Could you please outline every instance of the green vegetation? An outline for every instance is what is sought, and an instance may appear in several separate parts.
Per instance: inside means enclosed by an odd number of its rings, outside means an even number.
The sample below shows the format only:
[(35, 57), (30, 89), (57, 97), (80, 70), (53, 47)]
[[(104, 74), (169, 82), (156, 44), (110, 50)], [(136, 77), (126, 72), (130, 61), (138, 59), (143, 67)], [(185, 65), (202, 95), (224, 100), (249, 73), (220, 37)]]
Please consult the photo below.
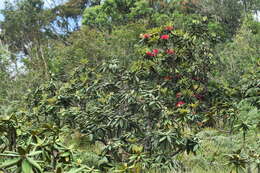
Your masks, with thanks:
[[(196, 173), (226, 173), (260, 173), (260, 167), (260, 52), (260, 23), (252, 18), (252, 13), (260, 9), (259, 0), (225, 0), (220, 2), (215, 0), (69, 0), (65, 3), (45, 9), (43, 0), (22, 0), (16, 3), (7, 2), (5, 7), (1, 12), (5, 18), (0, 23), (0, 88), (0, 173), (49, 173), (85, 173), (89, 172), (134, 173), (150, 172), (155, 173), (179, 172)], [(82, 19), (82, 25), (78, 22)]]

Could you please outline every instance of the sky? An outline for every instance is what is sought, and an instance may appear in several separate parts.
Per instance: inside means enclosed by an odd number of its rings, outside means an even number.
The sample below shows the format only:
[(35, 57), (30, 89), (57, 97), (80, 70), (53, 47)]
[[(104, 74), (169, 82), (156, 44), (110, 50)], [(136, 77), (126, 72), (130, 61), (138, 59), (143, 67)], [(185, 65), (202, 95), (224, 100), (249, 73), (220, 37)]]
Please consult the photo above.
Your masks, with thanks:
[[(4, 7), (4, 1), (2, 0), (0, 0), (0, 9), (1, 11)], [(3, 17), (1, 13), (0, 15), (0, 21), (4, 20), (3, 19)]]
[[(0, 10), (4, 8), (4, 1), (0, 0)], [(3, 20), (3, 17), (0, 13), (0, 20)]]
[(0, 7), (1, 9), (4, 5), (4, 1), (1, 0), (0, 3)]

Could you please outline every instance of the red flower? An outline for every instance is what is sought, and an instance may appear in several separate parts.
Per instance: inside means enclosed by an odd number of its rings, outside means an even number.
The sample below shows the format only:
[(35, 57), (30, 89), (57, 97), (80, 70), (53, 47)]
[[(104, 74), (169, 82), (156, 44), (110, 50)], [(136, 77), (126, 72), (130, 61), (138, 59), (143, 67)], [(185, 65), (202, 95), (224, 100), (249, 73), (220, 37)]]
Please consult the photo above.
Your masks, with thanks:
[(160, 38), (163, 40), (168, 40), (169, 39), (169, 35), (162, 35)]
[(173, 78), (173, 76), (166, 76), (165, 75), (164, 80), (172, 80)]
[(146, 53), (147, 56), (151, 56), (151, 57), (156, 55), (152, 52), (148, 51)]
[(180, 98), (182, 95), (180, 92), (176, 94), (176, 98)]
[(175, 51), (171, 49), (167, 49), (169, 50), (166, 50), (166, 53), (170, 55), (175, 54)]
[(174, 29), (174, 27), (172, 26), (167, 26), (166, 25), (165, 30), (170, 31)]
[(151, 35), (149, 34), (143, 34), (143, 38), (147, 39), (150, 38)]
[(184, 104), (186, 103), (183, 101), (179, 101), (178, 103), (177, 101), (176, 107), (180, 107)]
[(160, 53), (159, 52), (159, 50), (157, 49), (153, 49), (153, 53), (156, 54)]
[(148, 56), (154, 57), (155, 56), (159, 53), (159, 50), (157, 49), (153, 49), (151, 53), (151, 51), (147, 51), (146, 54)]

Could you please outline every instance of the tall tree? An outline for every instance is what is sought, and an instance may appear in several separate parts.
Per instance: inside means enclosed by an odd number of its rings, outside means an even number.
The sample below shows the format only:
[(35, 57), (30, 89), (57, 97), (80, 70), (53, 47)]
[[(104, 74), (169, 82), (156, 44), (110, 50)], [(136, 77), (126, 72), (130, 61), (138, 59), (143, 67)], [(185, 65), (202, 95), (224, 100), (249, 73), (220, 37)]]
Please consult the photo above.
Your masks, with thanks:
[(217, 21), (221, 22), (224, 27), (225, 27), (227, 32), (229, 33), (230, 37), (234, 35), (236, 31), (237, 28), (239, 28), (243, 11), (243, 4), (238, 0), (200, 0), (196, 3), (196, 7), (200, 10), (197, 11), (202, 14), (207, 16), (212, 17)]
[(48, 70), (47, 61), (43, 53), (43, 48), (47, 42), (49, 30), (48, 26), (51, 20), (53, 20), (53, 14), (49, 11), (44, 9), (44, 4), (43, 0), (23, 0), (13, 4), (9, 2), (5, 4), (5, 9), (1, 11), (4, 16), (4, 21), (0, 23), (2, 31), (3, 43), (9, 46), (10, 51), (18, 56), (23, 56), (28, 58), (27, 62), (28, 68), (38, 69), (36, 70), (42, 69), (43, 73), (47, 76)]
[(22, 52), (28, 55), (28, 49), (29, 49), (36, 44), (39, 45), (43, 42), (43, 32), (45, 28), (49, 21), (51, 14), (44, 11), (43, 7), (44, 3), (43, 0), (23, 0), (16, 4), (6, 3), (5, 9), (1, 11), (5, 19), (1, 23), (1, 27), (3, 31), (4, 42), (9, 45), (10, 50), (16, 52)]

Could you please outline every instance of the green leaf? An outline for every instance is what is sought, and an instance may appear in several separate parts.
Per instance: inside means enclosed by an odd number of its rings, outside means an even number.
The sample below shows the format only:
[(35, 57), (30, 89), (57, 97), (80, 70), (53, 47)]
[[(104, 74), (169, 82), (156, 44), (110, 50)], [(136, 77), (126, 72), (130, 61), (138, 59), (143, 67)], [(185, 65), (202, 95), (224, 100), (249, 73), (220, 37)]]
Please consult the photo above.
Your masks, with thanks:
[(33, 156), (38, 155), (42, 153), (42, 151), (33, 151), (35, 152), (31, 152), (31, 153), (27, 155), (29, 156)]
[(108, 163), (108, 159), (105, 157), (102, 158), (102, 159), (98, 161), (98, 166), (102, 166), (100, 165), (104, 164)]
[(18, 164), (18, 162), (22, 159), (18, 158), (16, 159), (9, 160), (5, 161), (1, 166), (0, 164), (0, 170), (2, 168), (6, 168), (11, 167), (17, 164)]
[(168, 137), (166, 136), (162, 137), (159, 141), (159, 143), (160, 143), (166, 139)]
[(28, 157), (27, 158), (28, 162), (32, 165), (34, 166), (32, 167), (34, 167), (40, 172), (42, 172), (42, 170), (40, 166), (37, 162), (32, 159)]
[(60, 157), (66, 157), (70, 156), (70, 152), (65, 152), (61, 154)]
[(21, 156), (17, 154), (13, 154), (9, 153), (11, 154), (7, 153), (5, 154), (0, 154), (0, 156), (14, 157), (18, 157)]
[(76, 173), (80, 172), (85, 169), (85, 167), (81, 167), (83, 168), (73, 169), (68, 172), (65, 173)]
[(167, 136), (167, 140), (171, 145), (172, 141), (171, 138), (169, 137), (171, 136)]
[(32, 167), (28, 161), (27, 160), (23, 160), (22, 165), (22, 172), (25, 173), (33, 173)]

